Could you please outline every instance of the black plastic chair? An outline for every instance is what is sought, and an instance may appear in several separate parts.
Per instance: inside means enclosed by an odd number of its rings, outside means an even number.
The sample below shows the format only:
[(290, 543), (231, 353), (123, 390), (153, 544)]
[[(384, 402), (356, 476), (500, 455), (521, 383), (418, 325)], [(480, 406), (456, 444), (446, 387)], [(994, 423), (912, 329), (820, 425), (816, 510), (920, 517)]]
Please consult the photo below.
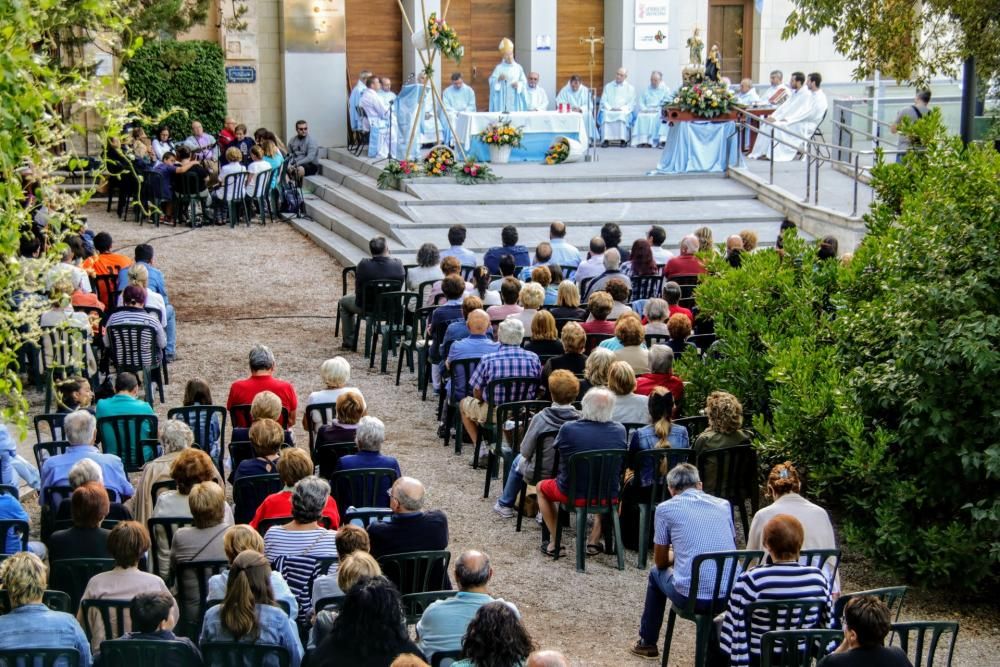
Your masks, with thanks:
[(457, 595), (457, 591), (451, 590), (444, 590), (442, 591), (433, 591), (409, 594), (402, 596), (402, 604), (408, 625), (415, 625), (420, 619), (426, 609), (432, 604), (440, 600), (447, 600)]
[(38, 470), (41, 471), (44, 462), (50, 457), (66, 453), (67, 449), (71, 446), (68, 441), (61, 440), (55, 441), (38, 442), (32, 447)]
[(639, 501), (638, 559), (637, 567), (644, 570), (647, 566), (650, 535), (653, 527), (654, 509), (662, 502), (670, 498), (670, 493), (667, 487), (665, 474), (660, 474), (661, 464), (665, 462), (668, 471), (680, 463), (688, 463), (693, 456), (693, 451), (689, 449), (660, 448), (641, 451), (636, 453), (631, 466), (636, 476), (640, 476), (643, 469), (647, 464), (653, 466), (653, 481), (648, 499)]
[(249, 441), (231, 441), (228, 446), (233, 474), (239, 468), (239, 464), (246, 460), (254, 458), (253, 444)]
[(205, 190), (205, 186), (196, 173), (191, 170), (182, 174), (176, 174), (173, 178), (173, 197), (174, 215), (178, 225), (186, 216), (188, 224), (192, 227), (201, 226), (207, 218), (204, 200), (200, 194)]
[(381, 336), (382, 342), (380, 372), (386, 374), (388, 366), (388, 355), (391, 349), (395, 354), (396, 345), (410, 334), (411, 327), (408, 323), (411, 304), (415, 308), (418, 301), (418, 295), (412, 292), (398, 291), (380, 293), (376, 299), (376, 306), (371, 316), (372, 338), (369, 368), (374, 368), (378, 341)]
[(360, 468), (356, 469), (336, 471), (330, 478), (331, 494), (334, 498), (342, 515), (349, 507), (366, 508), (379, 508), (388, 507), (389, 502), (388, 495), (379, 493), (387, 480), (390, 486), (397, 480), (397, 474), (395, 470), (388, 468)]
[(888, 606), (893, 623), (898, 621), (907, 589), (906, 585), (865, 590), (841, 595), (835, 602), (833, 617), (835, 627), (839, 628), (844, 609), (848, 601), (856, 597), (873, 596), (879, 599)]
[[(756, 513), (759, 507), (758, 471), (756, 450), (748, 444), (703, 451), (698, 457), (697, 465), (705, 493), (730, 501), (734, 513), (739, 512), (744, 535), (748, 535), (751, 516)], [(748, 515), (746, 505), (749, 500), (751, 510)]]
[[(348, 286), (349, 282), (348, 279), (353, 276), (356, 284), (356, 266), (351, 266), (349, 267), (345, 267), (342, 271), (342, 296), (346, 296), (349, 292)], [(342, 312), (342, 309), (338, 302), (335, 324), (334, 338), (340, 335), (340, 328)]]
[(0, 667), (21, 667), (27, 665), (34, 667), (79, 667), (81, 660), (80, 652), (74, 648), (23, 648), (21, 649), (8, 649), (0, 650)]
[[(554, 442), (559, 430), (542, 431), (537, 437), (536, 443), (534, 474), (530, 481), (531, 485), (537, 488), (538, 483), (542, 480), (545, 473), (541, 465), (541, 456), (545, 445)], [(528, 480), (523, 478), (519, 497), (515, 531), (520, 533), (524, 516), (527, 496)], [(557, 449), (554, 453), (552, 468), (548, 471), (548, 479), (557, 476), (559, 461), (559, 453)]]
[(177, 640), (158, 640), (116, 639), (104, 641), (100, 647), (101, 667), (135, 667), (139, 665), (146, 667), (172, 667), (176, 665), (200, 664), (200, 658), (187, 643)]
[(86, 599), (81, 601), (80, 609), (83, 628), (88, 639), (93, 641), (94, 637), (93, 616), (97, 617), (101, 625), (103, 632), (101, 636), (105, 639), (116, 639), (126, 634), (126, 626), (125, 622), (130, 613), (131, 599)]
[(383, 314), (379, 310), (379, 294), (400, 291), (403, 285), (401, 280), (389, 279), (367, 281), (363, 286), (362, 313), (355, 318), (354, 349), (356, 353), (362, 320), (365, 324), (365, 335), (364, 356), (368, 357), (371, 353), (373, 340), (376, 336), (377, 328), (381, 326)]
[(708, 421), (707, 416), (701, 415), (694, 415), (696, 416), (682, 417), (671, 421), (673, 426), (679, 426), (684, 428), (688, 431), (689, 437), (689, 441), (693, 444), (699, 435), (707, 429), (708, 425)]
[(136, 215), (141, 227), (147, 215), (151, 221), (158, 228), (160, 224), (163, 205), (169, 200), (164, 195), (165, 190), (164, 183), (165, 175), (153, 169), (146, 169), (141, 172), (139, 194), (139, 201), (140, 205), (136, 210)]
[(319, 475), (325, 479), (331, 478), (341, 457), (358, 453), (357, 444), (353, 441), (344, 441), (346, 442), (323, 443), (317, 449), (314, 455), (314, 463), (319, 469)]
[(434, 652), (431, 661), (432, 667), (442, 667), (445, 660), (450, 660), (454, 662), (460, 660), (462, 657), (462, 652), (461, 648), (456, 650), (446, 651), (440, 651)]
[(678, 275), (668, 276), (667, 280), (677, 283), (681, 289), (681, 298), (678, 305), (690, 309), (695, 305), (695, 290), (701, 278), (701, 274), (676, 274)]
[(203, 642), (200, 646), (205, 664), (215, 667), (291, 667), (291, 656), (286, 648), (276, 645), (257, 643), (253, 644), (238, 642)]
[(90, 279), (92, 291), (97, 297), (100, 302), (105, 306), (104, 316), (107, 317), (117, 309), (118, 281), (118, 272), (113, 273), (94, 275)]
[(842, 631), (816, 628), (817, 629), (800, 629), (765, 632), (761, 638), (760, 667), (809, 667), (829, 653), (830, 645), (839, 643), (843, 636)]
[(366, 527), (372, 523), (379, 522), (391, 519), (392, 515), (392, 510), (387, 508), (356, 508), (345, 510), (342, 514), (342, 524), (350, 523), (356, 520), (359, 521)]
[(647, 347), (650, 347), (657, 344), (668, 344), (670, 338), (669, 334), (645, 334), (645, 343)]
[(596, 333), (586, 333), (586, 343), (585, 352), (589, 354), (592, 350), (600, 345), (604, 341), (615, 337), (614, 334)]
[(0, 538), (4, 547), (6, 546), (6, 541), (9, 536), (11, 531), (13, 531), (20, 536), (21, 544), (21, 551), (27, 551), (30, 531), (30, 526), (27, 521), (12, 519), (0, 520)]
[[(418, 307), (414, 314), (414, 324), (411, 328), (409, 336), (401, 340), (397, 359), (396, 386), (399, 386), (403, 362), (405, 357), (408, 369), (411, 373), (416, 371), (418, 389), (422, 391), (422, 397), (426, 401), (426, 386), (429, 380), (429, 376), (426, 372), (426, 361), (427, 351), (423, 335), (425, 331), (436, 306)], [(416, 352), (416, 361), (413, 357)]]
[(109, 344), (110, 360), (118, 372), (130, 372), (142, 377), (145, 393), (145, 400), (153, 405), (152, 383), (157, 383), (161, 403), (165, 403), (164, 386), (168, 380), (166, 363), (163, 359), (162, 351), (157, 347), (156, 331), (151, 325), (125, 324), (115, 324), (106, 328)]
[(446, 580), (451, 554), (448, 550), (426, 550), (387, 555), (377, 559), (385, 576), (396, 585), (402, 595), (441, 590)]
[(633, 276), (630, 278), (631, 284), (631, 292), (630, 301), (647, 300), (653, 298), (659, 298), (661, 294), (663, 282), (663, 277), (660, 273), (659, 275), (653, 275)]
[(44, 376), (45, 388), (45, 412), (48, 413), (51, 408), (54, 386), (56, 381), (67, 377), (78, 376), (88, 379), (90, 375), (87, 360), (87, 335), (83, 329), (65, 323), (59, 326), (42, 327), (39, 343), (41, 363), (41, 371)]
[[(38, 443), (64, 440), (62, 427), (64, 419), (66, 415), (61, 413), (48, 413), (34, 416), (33, 421), (37, 444)], [(48, 437), (43, 437), (44, 432), (39, 427), (44, 424), (48, 427)]]
[[(225, 570), (229, 569), (230, 563), (226, 560), (198, 560), (187, 562), (177, 562), (175, 572), (176, 592), (177, 603), (180, 610), (180, 619), (176, 629), (178, 635), (194, 639), (198, 637), (207, 608), (209, 579)], [(192, 577), (196, 584), (196, 593), (194, 599), (188, 599), (189, 591), (185, 584)], [(197, 612), (192, 618), (186, 611), (191, 605), (195, 605)]]
[(192, 517), (152, 517), (147, 520), (147, 527), (151, 542), (151, 548), (149, 549), (152, 573), (156, 574), (165, 578), (168, 570), (167, 563), (160, 563), (159, 537), (162, 533), (165, 540), (167, 554), (169, 553), (175, 533), (181, 528), (195, 525)]
[(234, 506), (234, 519), (237, 524), (248, 523), (253, 517), (258, 507), (269, 495), (279, 492), (283, 487), (280, 477), (276, 474), (266, 474), (240, 477), (236, 479), (233, 490)]
[(213, 419), (218, 417), (219, 429), (218, 458), (215, 462), (221, 478), (225, 477), (224, 468), (225, 437), (228, 413), (224, 406), (212, 405), (193, 405), (168, 409), (167, 419), (177, 419), (187, 424), (193, 430), (195, 447), (210, 454), (212, 445), (211, 436), (211, 427)]
[[(47, 590), (43, 592), (42, 603), (51, 610), (64, 612), (73, 614), (75, 610), (72, 606), (72, 602), (69, 596), (65, 592), (54, 590)], [(0, 590), (0, 615), (8, 613), (11, 608), (10, 604), (9, 593), (5, 590)]]
[(15, 499), (19, 499), (19, 488), (13, 485), (5, 484), (0, 484), (0, 495), (6, 494), (11, 496)]
[(158, 481), (153, 483), (150, 492), (152, 503), (151, 507), (155, 508), (156, 503), (160, 495), (164, 492), (177, 489), (177, 480), (169, 479)]
[[(139, 472), (147, 461), (143, 447), (148, 446), (153, 450), (151, 460), (156, 457), (158, 426), (157, 415), (137, 414), (135, 415), (120, 415), (101, 417), (97, 419), (97, 434), (105, 452), (117, 455), (121, 460), (127, 473)], [(114, 451), (108, 446), (113, 442), (115, 446)]]
[(94, 575), (112, 570), (116, 564), (112, 558), (75, 558), (50, 561), (50, 572), (49, 585), (50, 589), (63, 592), (68, 595), (71, 601), (71, 609), (78, 608), (84, 591), (89, 581)]
[(326, 610), (332, 610), (339, 611), (341, 607), (346, 599), (346, 595), (342, 595), (330, 596), (319, 599), (314, 606), (313, 609), (315, 613)]
[[(444, 413), (441, 422), (452, 425), (450, 429), (446, 429), (443, 445), (447, 448), (451, 428), (456, 432), (454, 446), (456, 454), (461, 454), (463, 442), (463, 428), (460, 411), (460, 398), (474, 395), (471, 380), (481, 358), (465, 358), (452, 360), (443, 377), (441, 394), (445, 399), (443, 407)], [(462, 379), (460, 388), (458, 378)], [(446, 386), (451, 388), (446, 390)]]
[[(959, 630), (959, 623), (943, 621), (912, 621), (892, 624), (892, 636), (898, 639), (899, 646), (910, 658), (914, 667), (951, 667), (957, 635)], [(939, 651), (946, 651), (946, 657), (943, 663), (938, 655)], [(948, 635), (946, 647), (941, 647), (941, 643), (943, 635)]]
[(282, 517), (277, 517), (263, 518), (258, 522), (256, 530), (262, 537), (265, 536), (268, 530), (273, 527), (287, 524), (292, 521), (292, 516), (284, 516)]
[(308, 449), (315, 462), (315, 448), (316, 432), (320, 427), (332, 423), (336, 416), (336, 402), (326, 402), (324, 403), (315, 403), (305, 407), (304, 412), (307, 421), (308, 445)]

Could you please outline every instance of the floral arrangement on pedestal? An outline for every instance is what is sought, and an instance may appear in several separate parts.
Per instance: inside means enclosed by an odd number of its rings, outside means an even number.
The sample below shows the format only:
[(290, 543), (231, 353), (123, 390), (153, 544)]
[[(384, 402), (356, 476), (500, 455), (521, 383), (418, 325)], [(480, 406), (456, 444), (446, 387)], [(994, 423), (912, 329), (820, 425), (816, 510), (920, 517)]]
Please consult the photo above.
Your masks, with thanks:
[(713, 118), (730, 112), (735, 102), (735, 94), (725, 85), (715, 83), (706, 82), (698, 84), (685, 85), (680, 88), (674, 98), (663, 106), (674, 108), (678, 108), (699, 117), (708, 118)]
[(455, 176), (457, 183), (465, 185), (473, 185), (479, 183), (490, 183), (500, 180), (487, 164), (482, 163), (478, 163), (469, 158), (460, 168), (455, 171)]
[(464, 54), (464, 48), (461, 44), (457, 34), (444, 20), (438, 19), (436, 13), (431, 13), (427, 21), (426, 32), (428, 36), (428, 41), (440, 51), (442, 55), (453, 60), (459, 64)]
[(545, 164), (550, 165), (560, 164), (566, 160), (570, 153), (569, 143), (562, 139), (557, 139), (549, 148), (545, 157)]
[(451, 148), (444, 146), (436, 146), (430, 150), (424, 159), (423, 166), (423, 174), (429, 176), (443, 176), (448, 175), (456, 163), (455, 155)]
[(520, 146), (524, 135), (523, 128), (514, 126), (509, 117), (502, 117), (496, 122), (490, 124), (477, 135), (481, 141), (489, 146), (510, 146), (515, 148)]
[(420, 173), (420, 167), (417, 163), (405, 160), (401, 161), (394, 160), (390, 160), (377, 177), (377, 185), (378, 189), (394, 189), (398, 188), (402, 180), (411, 178)]

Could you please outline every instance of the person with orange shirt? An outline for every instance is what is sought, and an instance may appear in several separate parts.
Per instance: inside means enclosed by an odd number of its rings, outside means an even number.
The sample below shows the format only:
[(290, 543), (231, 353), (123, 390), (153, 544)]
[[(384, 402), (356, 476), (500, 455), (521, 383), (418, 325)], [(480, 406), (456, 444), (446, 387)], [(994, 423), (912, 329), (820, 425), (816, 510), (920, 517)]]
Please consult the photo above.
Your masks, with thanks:
[(87, 271), (89, 275), (117, 275), (121, 269), (128, 267), (134, 262), (126, 256), (111, 251), (113, 240), (110, 234), (106, 232), (100, 232), (94, 238), (94, 246), (97, 253), (83, 261), (82, 268)]

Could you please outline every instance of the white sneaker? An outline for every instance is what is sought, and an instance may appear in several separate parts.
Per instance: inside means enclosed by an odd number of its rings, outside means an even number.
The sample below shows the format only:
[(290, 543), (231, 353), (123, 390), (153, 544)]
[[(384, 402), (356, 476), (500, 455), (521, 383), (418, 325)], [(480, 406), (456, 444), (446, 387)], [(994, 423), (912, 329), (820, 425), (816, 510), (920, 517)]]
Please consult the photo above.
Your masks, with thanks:
[(508, 519), (513, 518), (516, 514), (513, 508), (503, 506), (497, 501), (493, 507), (493, 512), (503, 518)]
[(543, 525), (543, 518), (541, 512), (539, 511), (536, 515), (535, 519), (538, 525)]

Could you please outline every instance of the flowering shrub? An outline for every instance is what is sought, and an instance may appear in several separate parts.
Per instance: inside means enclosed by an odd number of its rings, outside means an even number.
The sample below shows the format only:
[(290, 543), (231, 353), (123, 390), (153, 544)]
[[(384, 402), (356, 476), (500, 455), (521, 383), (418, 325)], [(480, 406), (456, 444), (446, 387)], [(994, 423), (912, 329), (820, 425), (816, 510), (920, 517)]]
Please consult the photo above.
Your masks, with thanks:
[(501, 117), (496, 123), (492, 123), (478, 134), (479, 139), (485, 144), (490, 145), (520, 147), (523, 137), (523, 128), (513, 126), (509, 117)]
[(472, 185), (485, 182), (488, 183), (500, 180), (487, 164), (477, 163), (473, 160), (469, 158), (455, 173), (456, 181), (461, 184), (466, 185)]
[(545, 157), (545, 163), (549, 165), (559, 164), (565, 161), (569, 155), (570, 151), (569, 144), (563, 139), (559, 139), (550, 146)]
[(734, 94), (726, 85), (711, 83), (701, 83), (703, 84), (685, 85), (679, 89), (676, 96), (666, 106), (677, 107), (696, 116), (707, 118), (713, 118), (731, 111), (735, 98)]
[(437, 146), (428, 153), (424, 160), (423, 171), (426, 176), (443, 176), (449, 173), (456, 163), (454, 152), (451, 149), (444, 146)]
[(436, 13), (431, 13), (428, 19), (426, 30), (429, 37), (428, 41), (434, 45), (443, 55), (459, 64), (464, 54), (464, 49), (459, 40), (457, 33), (443, 20), (438, 19)]

